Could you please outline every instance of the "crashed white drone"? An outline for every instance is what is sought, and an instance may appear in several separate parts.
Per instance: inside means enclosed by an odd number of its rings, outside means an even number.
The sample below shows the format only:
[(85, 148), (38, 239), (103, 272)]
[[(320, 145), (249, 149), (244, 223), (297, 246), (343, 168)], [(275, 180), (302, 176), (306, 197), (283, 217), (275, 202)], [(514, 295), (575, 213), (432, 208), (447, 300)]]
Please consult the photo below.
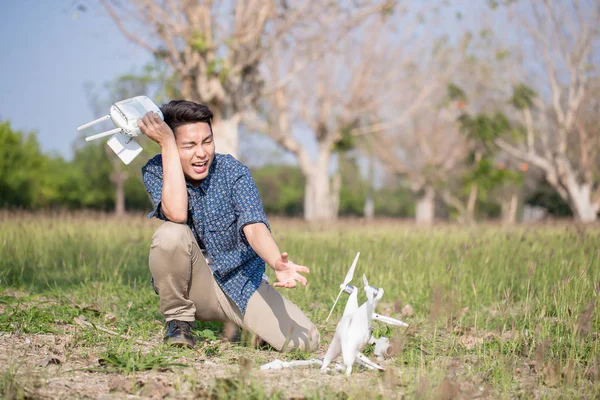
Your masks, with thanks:
[(389, 340), (384, 337), (377, 339), (372, 336), (372, 321), (377, 320), (391, 325), (409, 327), (402, 321), (375, 313), (375, 308), (385, 292), (382, 288), (370, 286), (365, 275), (363, 275), (364, 289), (368, 300), (359, 307), (358, 302), (358, 289), (350, 285), (360, 253), (357, 253), (352, 265), (340, 287), (340, 292), (328, 316), (328, 320), (342, 292), (350, 295), (342, 317), (337, 326), (335, 334), (324, 359), (316, 359), (284, 362), (280, 360), (276, 360), (261, 367), (262, 370), (318, 365), (322, 371), (328, 371), (330, 363), (341, 354), (343, 359), (343, 365), (335, 364), (334, 369), (339, 372), (344, 371), (346, 375), (350, 375), (355, 362), (367, 368), (383, 371), (382, 367), (367, 358), (362, 351), (367, 344), (375, 344), (375, 354), (381, 361), (390, 349)]
[(142, 134), (138, 126), (137, 121), (150, 111), (156, 112), (164, 120), (163, 115), (159, 107), (146, 96), (138, 96), (132, 98), (116, 102), (109, 108), (109, 114), (77, 128), (78, 131), (82, 131), (106, 120), (111, 119), (116, 128), (101, 133), (86, 137), (86, 141), (89, 141), (112, 135), (107, 143), (112, 150), (116, 153), (123, 162), (127, 165), (138, 155), (142, 152), (142, 148), (133, 138)]

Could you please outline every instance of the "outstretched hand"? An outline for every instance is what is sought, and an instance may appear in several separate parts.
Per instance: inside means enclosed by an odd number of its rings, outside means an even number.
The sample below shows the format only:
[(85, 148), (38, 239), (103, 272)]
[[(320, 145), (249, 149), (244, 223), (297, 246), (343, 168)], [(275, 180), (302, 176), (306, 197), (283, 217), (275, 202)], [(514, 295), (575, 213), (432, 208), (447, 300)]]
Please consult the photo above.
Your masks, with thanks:
[(279, 259), (275, 262), (274, 269), (277, 280), (273, 285), (274, 287), (295, 288), (299, 281), (304, 287), (307, 283), (307, 279), (299, 273), (310, 273), (309, 269), (305, 266), (298, 265), (288, 259), (288, 253), (284, 251)]

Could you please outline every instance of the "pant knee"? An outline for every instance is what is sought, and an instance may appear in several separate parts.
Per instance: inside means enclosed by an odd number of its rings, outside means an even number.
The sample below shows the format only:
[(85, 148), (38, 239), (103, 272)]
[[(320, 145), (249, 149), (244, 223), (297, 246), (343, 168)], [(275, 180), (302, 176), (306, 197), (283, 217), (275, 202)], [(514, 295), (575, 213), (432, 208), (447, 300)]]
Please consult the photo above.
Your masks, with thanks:
[(320, 343), (320, 334), (317, 328), (314, 324), (310, 324), (310, 327), (306, 328), (306, 326), (300, 329), (303, 333), (299, 335), (292, 334), (285, 343), (282, 347), (275, 347), (277, 351), (287, 352), (296, 350), (300, 350), (308, 352), (314, 352), (318, 350)]
[(153, 237), (149, 255), (149, 267), (155, 284), (158, 288), (160, 282), (168, 276), (188, 277), (191, 263), (191, 254), (192, 244), (194, 239), (190, 229), (187, 225), (168, 222), (164, 222), (156, 231)]
[(187, 225), (175, 223), (167, 221), (160, 226), (155, 232), (152, 241), (151, 249), (154, 250), (171, 251), (188, 248), (191, 243), (194, 239), (191, 230)]
[(320, 343), (320, 334), (316, 326), (313, 324), (309, 331), (307, 347), (310, 352), (314, 352), (318, 350)]

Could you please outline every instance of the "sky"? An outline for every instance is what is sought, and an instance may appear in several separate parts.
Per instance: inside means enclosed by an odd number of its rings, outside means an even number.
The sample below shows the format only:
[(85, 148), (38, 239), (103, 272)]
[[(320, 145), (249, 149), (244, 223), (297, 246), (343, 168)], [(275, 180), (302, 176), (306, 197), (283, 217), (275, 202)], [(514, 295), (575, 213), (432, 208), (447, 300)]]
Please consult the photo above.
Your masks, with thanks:
[[(151, 55), (143, 49), (128, 41), (120, 32), (105, 10), (94, 1), (76, 0), (20, 0), (16, 1), (0, 1), (0, 13), (2, 20), (0, 27), (0, 52), (2, 59), (0, 70), (0, 121), (10, 121), (12, 128), (27, 132), (35, 132), (44, 152), (55, 152), (68, 159), (72, 158), (74, 140), (80, 137), (76, 127), (102, 116), (93, 113), (85, 89), (86, 83), (98, 88), (122, 74), (139, 72), (144, 65), (151, 61)], [(271, 147), (273, 152), (281, 152), (273, 145), (267, 146), (261, 141), (256, 145), (264, 151)], [(447, 21), (455, 20), (454, 9), (448, 10)], [(307, 143), (310, 153), (316, 153), (315, 143)], [(81, 12), (77, 7), (84, 4), (88, 11)], [(473, 4), (467, 1), (466, 10), (473, 9)], [(447, 25), (442, 30), (453, 30)]]
[(71, 159), (73, 142), (78, 136), (77, 127), (101, 116), (93, 114), (84, 87), (88, 82), (98, 88), (122, 74), (138, 71), (151, 59), (149, 53), (129, 42), (122, 36), (108, 15), (99, 6), (82, 13), (77, 8), (78, 2), (71, 0), (20, 0), (16, 1), (0, 1), (0, 13), (2, 20), (0, 27), (0, 52), (2, 59), (0, 66), (0, 121), (10, 121), (12, 128), (26, 132), (35, 132), (44, 152), (56, 152), (67, 159)]

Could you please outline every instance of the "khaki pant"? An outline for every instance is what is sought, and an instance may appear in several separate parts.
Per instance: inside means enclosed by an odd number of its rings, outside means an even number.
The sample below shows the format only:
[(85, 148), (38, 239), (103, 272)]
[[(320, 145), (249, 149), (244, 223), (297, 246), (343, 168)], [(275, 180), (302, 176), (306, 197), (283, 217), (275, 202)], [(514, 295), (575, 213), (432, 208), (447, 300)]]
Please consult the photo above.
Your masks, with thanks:
[(296, 305), (284, 297), (264, 280), (250, 299), (244, 317), (236, 305), (221, 289), (214, 279), (205, 259), (188, 225), (165, 222), (157, 230), (153, 236), (149, 258), (149, 264), (155, 287), (160, 297), (160, 310), (168, 321), (175, 319), (185, 321), (231, 321), (241, 328), (257, 336), (279, 351), (288, 351), (297, 348), (310, 351), (316, 351), (319, 345), (320, 335), (315, 326)]

